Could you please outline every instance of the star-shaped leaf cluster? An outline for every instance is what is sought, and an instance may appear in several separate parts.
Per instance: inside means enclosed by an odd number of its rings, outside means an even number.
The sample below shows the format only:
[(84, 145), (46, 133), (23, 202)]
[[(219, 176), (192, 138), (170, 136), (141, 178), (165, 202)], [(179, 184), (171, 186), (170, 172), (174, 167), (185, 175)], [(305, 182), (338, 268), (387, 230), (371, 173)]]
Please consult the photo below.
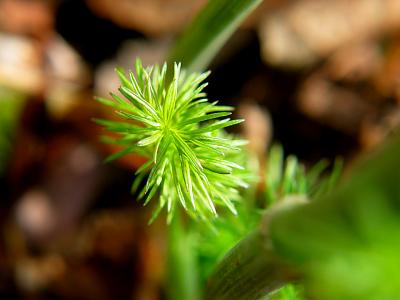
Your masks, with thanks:
[(174, 64), (172, 80), (168, 80), (167, 65), (144, 68), (139, 58), (136, 62), (135, 73), (130, 70), (127, 74), (121, 69), (116, 69), (120, 82), (119, 95), (112, 93), (112, 99), (97, 98), (102, 104), (112, 107), (122, 120), (118, 121), (99, 119), (95, 121), (110, 131), (117, 133), (119, 137), (115, 139), (108, 138), (109, 142), (124, 146), (123, 150), (110, 156), (109, 161), (129, 153), (136, 152), (149, 158), (137, 171), (133, 187), (134, 191), (140, 186), (140, 182), (147, 177), (147, 181), (139, 196), (146, 204), (158, 194), (159, 204), (152, 219), (156, 217), (163, 207), (168, 210), (168, 221), (172, 218), (175, 208), (179, 203), (192, 217), (206, 220), (217, 215), (216, 206), (224, 206), (236, 214), (234, 203), (239, 197), (238, 187), (248, 187), (241, 175), (242, 166), (229, 159), (246, 142), (228, 137), (222, 130), (226, 127), (240, 123), (244, 120), (231, 120), (229, 116), (234, 108), (227, 106), (218, 106), (217, 102), (209, 103), (203, 91), (207, 84), (203, 82), (209, 73), (194, 73), (187, 76), (181, 69), (180, 64)]

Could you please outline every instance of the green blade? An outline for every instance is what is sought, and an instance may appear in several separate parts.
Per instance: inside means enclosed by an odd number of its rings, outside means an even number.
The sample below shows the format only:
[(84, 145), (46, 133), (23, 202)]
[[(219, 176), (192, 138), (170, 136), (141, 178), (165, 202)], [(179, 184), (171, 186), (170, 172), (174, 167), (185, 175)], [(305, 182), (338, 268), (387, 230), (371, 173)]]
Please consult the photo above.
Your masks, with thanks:
[(199, 14), (177, 42), (170, 53), (169, 62), (173, 62), (180, 61), (188, 72), (199, 71), (204, 70), (209, 64), (216, 54), (244, 19), (262, 0), (225, 0), (215, 1), (209, 1), (207, 5)]

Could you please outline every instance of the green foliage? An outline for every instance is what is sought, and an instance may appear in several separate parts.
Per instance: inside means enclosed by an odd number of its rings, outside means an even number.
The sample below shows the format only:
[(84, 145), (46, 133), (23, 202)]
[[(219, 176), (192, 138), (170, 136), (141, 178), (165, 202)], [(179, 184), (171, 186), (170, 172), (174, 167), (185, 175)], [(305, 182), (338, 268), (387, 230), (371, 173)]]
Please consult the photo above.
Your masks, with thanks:
[(189, 71), (201, 71), (205, 69), (226, 41), (240, 24), (243, 20), (262, 0), (211, 0), (199, 14), (191, 25), (186, 29), (181, 38), (177, 41), (172, 50), (169, 62), (181, 61), (184, 67)]
[(303, 195), (309, 198), (316, 198), (326, 193), (335, 186), (341, 172), (343, 164), (341, 159), (336, 159), (332, 168), (328, 176), (323, 176), (323, 172), (326, 171), (329, 164), (326, 160), (322, 160), (317, 163), (308, 170), (301, 164), (295, 156), (289, 155), (285, 160), (283, 148), (279, 145), (273, 145), (269, 153), (269, 157), (267, 161), (265, 177), (265, 196), (268, 203), (273, 204), (287, 196), (292, 194)]
[[(295, 156), (290, 155), (285, 158), (283, 148), (279, 145), (273, 145), (268, 153), (264, 177), (265, 183), (264, 198), (256, 200), (256, 186), (254, 185), (242, 202), (238, 203), (237, 208), (238, 213), (236, 216), (228, 215), (213, 221), (214, 231), (211, 231), (200, 224), (194, 230), (196, 246), (196, 252), (199, 256), (199, 266), (204, 285), (206, 280), (221, 259), (236, 245), (259, 226), (262, 216), (272, 206), (291, 196), (297, 196), (308, 199), (316, 195), (325, 193), (335, 184), (342, 165), (341, 159), (336, 161), (331, 171), (324, 174), (329, 164), (324, 160), (319, 162), (310, 168), (306, 168)], [(277, 292), (272, 299), (289, 300), (302, 300), (301, 294), (296, 286), (289, 284)], [(250, 154), (243, 149), (241, 153), (243, 164), (248, 172), (249, 182), (257, 183), (254, 177), (250, 179), (250, 174), (257, 174), (258, 170), (252, 162)], [(247, 165), (243, 162), (247, 160)]]
[(234, 202), (240, 199), (238, 188), (248, 186), (241, 176), (242, 166), (229, 159), (239, 150), (244, 141), (227, 137), (222, 129), (239, 123), (244, 120), (232, 120), (228, 117), (231, 113), (232, 107), (218, 106), (217, 102), (209, 103), (203, 90), (207, 84), (203, 82), (209, 73), (194, 73), (188, 76), (182, 71), (179, 64), (174, 64), (173, 80), (168, 84), (166, 77), (167, 65), (144, 68), (138, 58), (136, 62), (136, 75), (132, 72), (124, 73), (122, 69), (117, 70), (121, 83), (119, 90), (123, 97), (111, 93), (112, 100), (98, 98), (102, 104), (112, 107), (123, 121), (96, 120), (98, 124), (105, 126), (109, 131), (118, 133), (119, 137), (114, 139), (107, 137), (105, 141), (123, 146), (123, 150), (110, 156), (108, 160), (115, 159), (128, 153), (135, 152), (148, 157), (148, 161), (136, 172), (137, 176), (133, 185), (133, 189), (137, 188), (146, 175), (149, 174), (144, 188), (139, 196), (147, 204), (155, 195), (159, 193), (159, 205), (154, 214), (153, 220), (162, 208), (167, 207), (169, 222), (172, 218), (176, 207), (179, 203), (192, 217), (207, 220), (217, 215), (216, 205), (226, 207), (236, 215)]
[[(201, 294), (198, 289), (199, 283), (204, 284), (206, 279), (222, 257), (244, 237), (257, 227), (265, 210), (270, 206), (291, 195), (301, 196), (306, 199), (322, 195), (334, 185), (340, 171), (341, 162), (336, 163), (331, 175), (321, 181), (321, 176), (328, 164), (322, 161), (306, 172), (306, 168), (291, 154), (285, 160), (282, 146), (272, 146), (268, 157), (265, 178), (265, 196), (262, 200), (256, 199), (255, 184), (243, 199), (240, 188), (247, 188), (250, 182), (256, 183), (255, 175), (257, 171), (250, 156), (243, 147), (245, 143), (226, 134), (222, 129), (243, 121), (227, 118), (231, 113), (232, 108), (208, 102), (204, 91), (206, 74), (195, 73), (188, 76), (175, 63), (172, 82), (166, 81), (167, 65), (146, 68), (137, 60), (135, 73), (117, 70), (121, 82), (120, 95), (111, 94), (112, 100), (100, 98), (99, 102), (113, 108), (121, 121), (98, 119), (97, 123), (104, 126), (117, 137), (105, 136), (104, 141), (122, 146), (123, 150), (110, 156), (107, 160), (112, 160), (131, 152), (146, 156), (149, 160), (136, 171), (137, 176), (133, 184), (133, 190), (137, 189), (142, 181), (147, 177), (145, 185), (139, 196), (147, 204), (154, 196), (159, 196), (159, 203), (152, 220), (165, 206), (168, 212), (168, 221), (171, 222), (177, 205), (181, 205), (192, 218), (206, 220), (206, 223), (188, 224), (189, 231), (183, 230), (182, 220), (178, 218), (170, 233), (169, 269), (174, 288), (179, 293), (193, 299)], [(293, 285), (286, 285), (275, 296), (282, 300), (302, 299)], [(224, 218), (213, 218), (217, 213), (216, 205), (229, 209), (220, 211)], [(182, 276), (190, 269), (193, 277)], [(170, 293), (170, 299), (176, 298), (176, 294)]]
[(236, 204), (237, 215), (225, 213), (212, 221), (211, 225), (199, 223), (193, 224), (189, 231), (193, 241), (194, 254), (197, 256), (201, 282), (201, 286), (205, 286), (206, 280), (216, 265), (230, 249), (236, 245), (239, 241), (258, 225), (260, 219), (263, 211), (256, 203), (256, 190), (259, 179), (256, 175), (258, 172), (258, 162), (243, 146), (241, 150), (235, 154), (234, 160), (244, 166), (241, 176), (249, 183), (249, 188), (242, 192), (242, 200)]
[(400, 186), (399, 182), (400, 174), (400, 139), (398, 135), (387, 145), (353, 170), (342, 183), (330, 193), (306, 205), (285, 210), (276, 215), (270, 222), (272, 239), (279, 252), (302, 270), (305, 283), (305, 290), (310, 299), (324, 299), (331, 300), (352, 299), (375, 300), (397, 299), (400, 292), (400, 258), (398, 254), (400, 250)]

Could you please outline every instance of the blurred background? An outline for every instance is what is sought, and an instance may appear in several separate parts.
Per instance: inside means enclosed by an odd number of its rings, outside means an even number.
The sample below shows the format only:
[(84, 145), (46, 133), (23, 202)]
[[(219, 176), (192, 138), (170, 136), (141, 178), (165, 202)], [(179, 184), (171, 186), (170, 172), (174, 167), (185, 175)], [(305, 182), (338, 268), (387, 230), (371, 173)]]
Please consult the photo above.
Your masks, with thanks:
[[(92, 122), (93, 117), (107, 117), (111, 112), (96, 103), (93, 96), (106, 96), (118, 88), (118, 80), (114, 73), (115, 66), (131, 68), (137, 56), (146, 64), (163, 63), (174, 41), (207, 1), (195, 0), (0, 0), (0, 299), (163, 299), (163, 279), (165, 275), (166, 225), (162, 217), (151, 226), (147, 226), (152, 207), (142, 207), (129, 192), (135, 170), (144, 160), (130, 155), (112, 164), (103, 164), (103, 158), (117, 149), (98, 142), (103, 130)], [(209, 99), (236, 106), (236, 116), (244, 117), (247, 121), (238, 131), (250, 141), (250, 146), (261, 159), (272, 140), (281, 142), (286, 153), (295, 154), (308, 165), (322, 158), (332, 159), (341, 155), (347, 163), (364, 151), (377, 145), (400, 124), (400, 0), (269, 0), (262, 3), (246, 20), (213, 61), (207, 91)]]

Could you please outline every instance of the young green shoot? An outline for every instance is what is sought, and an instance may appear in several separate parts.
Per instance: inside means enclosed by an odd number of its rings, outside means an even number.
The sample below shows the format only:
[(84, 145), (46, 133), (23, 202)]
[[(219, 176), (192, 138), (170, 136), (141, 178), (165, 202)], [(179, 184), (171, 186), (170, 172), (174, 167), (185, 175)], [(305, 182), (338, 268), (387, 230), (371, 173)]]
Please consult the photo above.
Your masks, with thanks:
[(227, 207), (232, 213), (236, 214), (234, 202), (239, 199), (238, 188), (248, 186), (240, 175), (241, 166), (227, 158), (238, 149), (245, 141), (229, 138), (222, 129), (244, 121), (230, 119), (233, 108), (208, 102), (204, 89), (207, 85), (204, 81), (209, 73), (194, 73), (187, 76), (178, 63), (174, 64), (172, 81), (168, 80), (166, 63), (161, 68), (157, 65), (147, 68), (143, 67), (141, 61), (137, 58), (135, 73), (130, 70), (127, 74), (121, 69), (116, 69), (121, 85), (119, 89), (120, 94), (111, 94), (112, 99), (97, 98), (99, 102), (113, 108), (116, 114), (121, 117), (121, 121), (99, 119), (95, 121), (110, 131), (118, 134), (118, 138), (107, 137), (107, 141), (123, 146), (123, 150), (110, 156), (109, 161), (118, 158), (128, 153), (134, 152), (147, 157), (148, 161), (136, 171), (136, 178), (133, 184), (133, 190), (137, 189), (143, 179), (147, 176), (147, 180), (139, 196), (146, 204), (158, 194), (159, 204), (153, 215), (152, 221), (164, 207), (168, 213), (169, 223), (177, 206), (183, 207), (193, 218), (207, 220), (217, 215), (217, 206)]

